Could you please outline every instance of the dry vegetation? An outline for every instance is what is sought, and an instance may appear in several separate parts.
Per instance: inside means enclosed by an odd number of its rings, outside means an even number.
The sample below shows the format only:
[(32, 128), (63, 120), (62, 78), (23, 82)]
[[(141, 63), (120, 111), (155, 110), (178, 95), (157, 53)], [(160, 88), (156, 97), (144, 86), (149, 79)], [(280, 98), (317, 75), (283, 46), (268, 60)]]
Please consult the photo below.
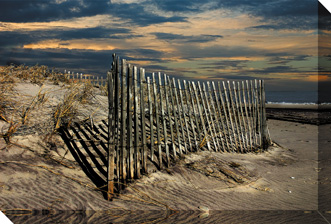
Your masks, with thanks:
[[(62, 125), (69, 125), (73, 122), (78, 122), (92, 116), (98, 108), (102, 107), (100, 100), (104, 100), (100, 95), (106, 95), (106, 88), (95, 89), (89, 82), (83, 83), (77, 83), (71, 82), (65, 74), (57, 73), (49, 70), (48, 67), (36, 65), (31, 67), (22, 65), (16, 66), (8, 66), (0, 67), (0, 137), (4, 139), (7, 144), (12, 143), (12, 137), (18, 134), (41, 133), (46, 136), (54, 135)], [(32, 87), (40, 89), (32, 96), (33, 90), (26, 90), (22, 95), (19, 85), (30, 84)], [(99, 93), (99, 98), (95, 95)]]

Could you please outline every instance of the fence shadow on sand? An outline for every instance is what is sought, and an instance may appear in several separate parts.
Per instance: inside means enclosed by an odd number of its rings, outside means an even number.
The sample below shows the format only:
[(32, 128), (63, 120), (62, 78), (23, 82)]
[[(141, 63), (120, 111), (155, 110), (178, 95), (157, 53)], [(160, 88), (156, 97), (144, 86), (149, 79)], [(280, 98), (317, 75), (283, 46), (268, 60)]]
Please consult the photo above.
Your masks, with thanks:
[(112, 67), (107, 76), (108, 84), (108, 119), (97, 124), (89, 123), (75, 124), (60, 130), (61, 135), (71, 152), (86, 174), (103, 193), (108, 200), (121, 191), (127, 183), (139, 178), (145, 173), (149, 173), (153, 169), (161, 169), (168, 167), (184, 154), (201, 151), (232, 152), (242, 153), (253, 152), (260, 152), (267, 148), (271, 141), (266, 123), (264, 84), (263, 80), (250, 80), (234, 82), (196, 82), (176, 79), (160, 73), (147, 75), (144, 69), (133, 66), (113, 55)]

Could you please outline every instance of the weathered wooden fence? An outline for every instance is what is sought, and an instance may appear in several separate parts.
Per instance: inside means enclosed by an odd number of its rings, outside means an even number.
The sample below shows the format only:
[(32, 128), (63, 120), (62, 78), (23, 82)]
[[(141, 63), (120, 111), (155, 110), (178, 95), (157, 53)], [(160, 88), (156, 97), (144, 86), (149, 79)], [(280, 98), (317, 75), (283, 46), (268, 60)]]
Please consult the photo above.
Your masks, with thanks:
[(151, 77), (145, 77), (145, 69), (128, 64), (126, 60), (113, 55), (112, 69), (108, 73), (108, 94), (109, 100), (108, 135), (108, 165), (107, 172), (108, 200), (113, 196), (115, 186), (120, 191), (121, 185), (147, 172), (147, 162), (148, 158), (158, 165), (159, 169), (169, 166), (171, 162), (183, 154), (204, 150), (224, 152), (236, 152), (241, 153), (261, 151), (267, 148), (270, 143), (270, 139), (266, 122), (264, 84), (263, 80), (231, 82), (195, 82), (176, 79), (160, 73), (152, 73)]
[(81, 73), (75, 73), (68, 71), (67, 73), (66, 69), (63, 74), (65, 75), (67, 80), (74, 82), (77, 82), (90, 83), (94, 86), (101, 87), (101, 86), (105, 87), (107, 84), (107, 79), (101, 76), (91, 75), (89, 75)]

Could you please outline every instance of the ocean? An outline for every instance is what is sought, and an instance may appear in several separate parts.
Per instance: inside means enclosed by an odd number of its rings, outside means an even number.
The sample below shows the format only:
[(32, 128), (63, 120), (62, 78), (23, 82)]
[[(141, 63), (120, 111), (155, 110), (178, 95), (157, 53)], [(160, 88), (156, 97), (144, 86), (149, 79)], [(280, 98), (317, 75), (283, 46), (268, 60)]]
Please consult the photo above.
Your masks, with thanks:
[(318, 100), (318, 92), (316, 91), (266, 91), (266, 99), (267, 103), (286, 104), (317, 104)]

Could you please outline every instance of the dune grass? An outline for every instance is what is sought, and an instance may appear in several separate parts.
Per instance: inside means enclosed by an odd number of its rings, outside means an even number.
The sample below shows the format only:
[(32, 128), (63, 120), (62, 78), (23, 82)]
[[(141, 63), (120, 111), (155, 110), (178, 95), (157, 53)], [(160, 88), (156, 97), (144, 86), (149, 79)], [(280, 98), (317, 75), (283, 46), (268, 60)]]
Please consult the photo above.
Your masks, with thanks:
[[(49, 116), (49, 118), (43, 117), (49, 120), (50, 127), (42, 127), (49, 131), (44, 135), (54, 134), (63, 125), (70, 126), (73, 121), (77, 121), (83, 116), (88, 116), (79, 113), (79, 107), (90, 104), (95, 96), (93, 85), (89, 82), (77, 82), (79, 83), (70, 82), (69, 77), (65, 74), (57, 73), (52, 71), (46, 66), (41, 65), (29, 66), (22, 65), (18, 66), (11, 65), (0, 67), (0, 121), (5, 122), (0, 131), (0, 137), (4, 139), (7, 144), (11, 144), (11, 138), (21, 127), (26, 129), (33, 126), (32, 116)], [(41, 86), (37, 94), (31, 98), (26, 97), (20, 97), (15, 89), (16, 85), (21, 82), (36, 84)], [(52, 104), (45, 105), (49, 99), (50, 90), (44, 90), (44, 83), (56, 85), (62, 85), (56, 91), (65, 92), (64, 96), (56, 105)], [(53, 108), (52, 112), (46, 115), (38, 115), (38, 110), (43, 111), (46, 107)], [(58, 94), (53, 92), (52, 94)]]

